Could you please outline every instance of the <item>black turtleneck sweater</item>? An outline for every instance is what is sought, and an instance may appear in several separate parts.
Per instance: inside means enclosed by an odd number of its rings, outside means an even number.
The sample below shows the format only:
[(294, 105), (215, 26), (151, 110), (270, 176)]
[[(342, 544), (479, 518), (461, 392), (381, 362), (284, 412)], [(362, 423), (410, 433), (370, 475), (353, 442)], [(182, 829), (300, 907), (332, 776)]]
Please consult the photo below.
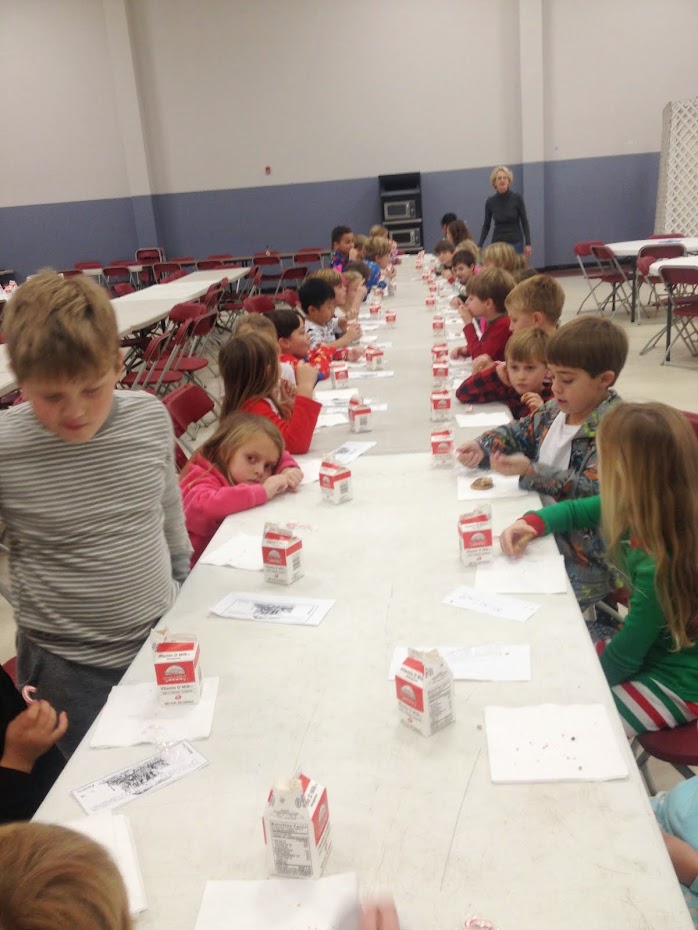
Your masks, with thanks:
[(492, 242), (500, 241), (514, 244), (523, 241), (526, 245), (530, 245), (530, 232), (523, 198), (516, 192), (509, 190), (505, 194), (496, 193), (487, 200), (485, 206), (485, 217), (478, 245), (482, 246), (488, 234), (492, 219), (494, 219), (494, 230), (492, 236)]

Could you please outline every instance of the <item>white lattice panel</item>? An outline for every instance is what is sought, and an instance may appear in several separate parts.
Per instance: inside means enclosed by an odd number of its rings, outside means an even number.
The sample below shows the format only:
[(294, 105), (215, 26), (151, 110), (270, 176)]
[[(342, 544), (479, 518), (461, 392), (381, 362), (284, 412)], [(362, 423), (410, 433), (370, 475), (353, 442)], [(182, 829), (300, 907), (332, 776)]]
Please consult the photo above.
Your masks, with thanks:
[(680, 231), (689, 236), (698, 236), (698, 97), (687, 100), (670, 102), (663, 110), (663, 129), (655, 223), (655, 233)]

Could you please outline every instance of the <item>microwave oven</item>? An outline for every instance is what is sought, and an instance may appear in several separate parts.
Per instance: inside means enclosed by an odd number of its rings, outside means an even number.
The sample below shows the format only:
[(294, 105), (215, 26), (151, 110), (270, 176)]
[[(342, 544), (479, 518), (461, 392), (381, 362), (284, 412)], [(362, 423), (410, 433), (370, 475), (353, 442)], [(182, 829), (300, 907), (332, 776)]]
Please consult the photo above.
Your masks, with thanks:
[(417, 219), (417, 204), (415, 199), (408, 199), (406, 200), (399, 200), (385, 201), (383, 204), (384, 221), (395, 221)]
[(415, 246), (421, 248), (422, 244), (421, 230), (418, 226), (406, 228), (392, 228), (390, 232), (392, 238), (398, 246), (407, 248)]

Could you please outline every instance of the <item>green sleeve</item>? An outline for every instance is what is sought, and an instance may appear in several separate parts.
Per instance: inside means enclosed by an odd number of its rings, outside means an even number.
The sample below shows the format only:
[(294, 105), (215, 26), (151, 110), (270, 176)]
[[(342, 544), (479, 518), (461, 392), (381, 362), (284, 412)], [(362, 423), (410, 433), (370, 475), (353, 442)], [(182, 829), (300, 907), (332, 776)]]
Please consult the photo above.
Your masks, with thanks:
[(666, 621), (658, 600), (655, 584), (655, 564), (647, 555), (636, 550), (628, 550), (628, 568), (631, 584), (631, 595), (628, 613), (621, 629), (613, 638), (601, 655), (601, 665), (610, 686), (629, 680), (643, 668), (647, 654), (658, 639), (666, 631)]
[(587, 529), (595, 529), (600, 524), (601, 516), (601, 508), (600, 495), (590, 497), (573, 499), (553, 504), (534, 513), (544, 521), (547, 533), (568, 533), (574, 530)]

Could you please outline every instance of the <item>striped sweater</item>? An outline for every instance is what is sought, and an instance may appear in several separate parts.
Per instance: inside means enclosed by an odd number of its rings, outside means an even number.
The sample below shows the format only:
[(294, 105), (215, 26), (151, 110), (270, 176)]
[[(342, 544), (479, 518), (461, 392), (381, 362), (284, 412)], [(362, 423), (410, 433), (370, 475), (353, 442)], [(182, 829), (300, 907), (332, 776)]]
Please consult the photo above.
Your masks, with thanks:
[[(152, 625), (173, 603), (178, 589), (172, 566), (187, 566), (191, 549), (186, 532), (173, 458), (173, 435), (168, 413), (160, 401), (145, 393), (115, 392), (112, 409), (100, 431), (86, 443), (67, 444), (38, 422), (28, 402), (0, 414), (0, 514), (7, 527), (13, 600), (17, 625), (33, 641), (50, 652), (76, 662), (106, 668), (120, 668), (129, 664), (147, 637)], [(186, 577), (186, 567), (176, 574)]]

